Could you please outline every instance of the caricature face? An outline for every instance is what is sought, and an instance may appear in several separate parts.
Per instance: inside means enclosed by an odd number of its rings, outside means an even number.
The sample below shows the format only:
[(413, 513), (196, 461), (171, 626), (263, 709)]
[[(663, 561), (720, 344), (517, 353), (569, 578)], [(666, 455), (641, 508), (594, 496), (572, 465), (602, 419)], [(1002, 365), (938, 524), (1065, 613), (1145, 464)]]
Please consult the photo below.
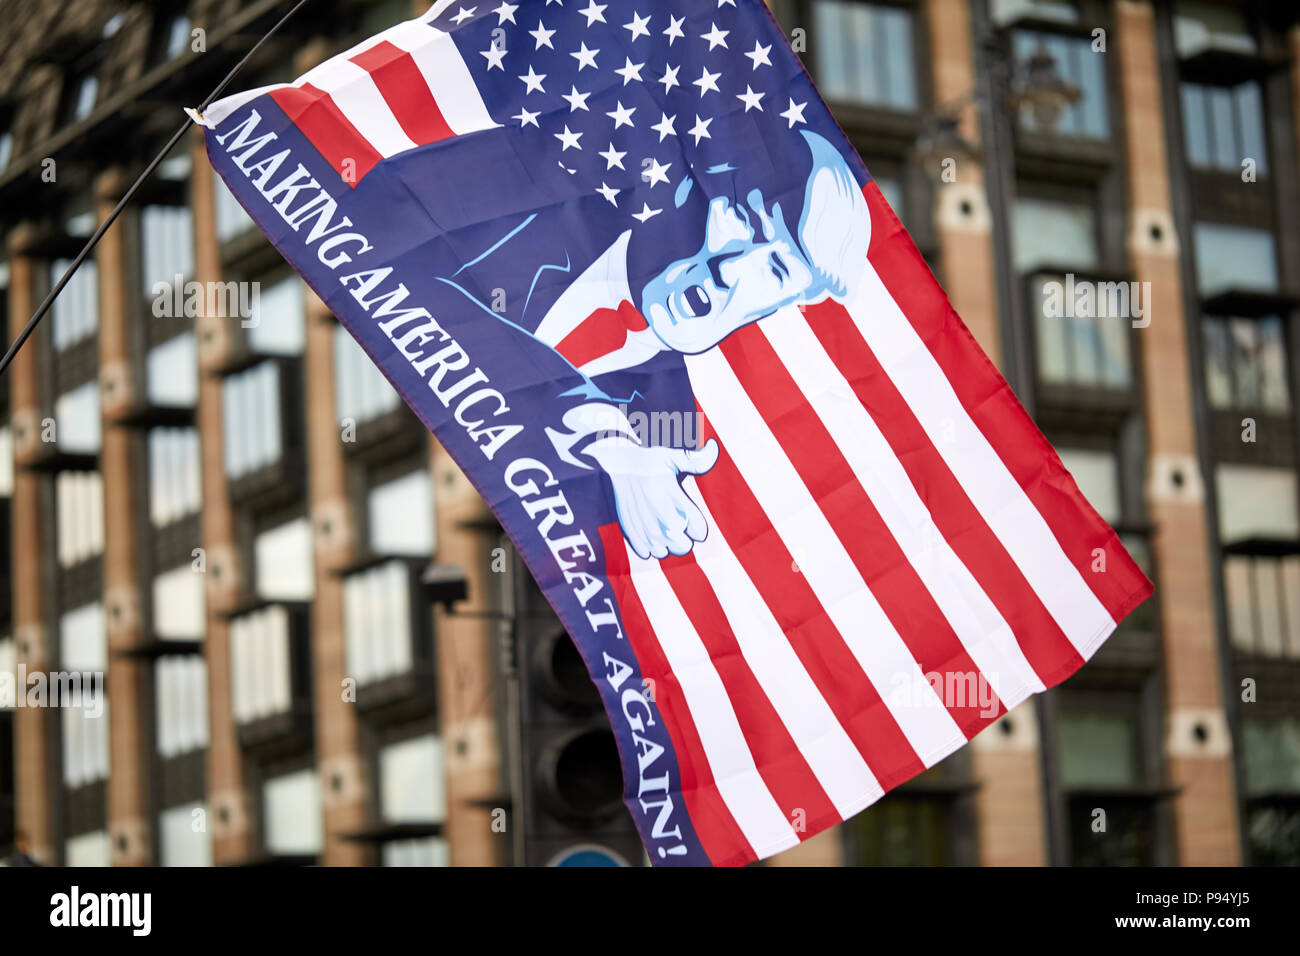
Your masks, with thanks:
[(767, 210), (760, 190), (750, 191), (743, 206), (734, 205), (722, 196), (710, 202), (703, 246), (694, 256), (674, 262), (645, 286), (642, 295), (642, 312), (650, 327), (669, 348), (688, 354), (704, 352), (741, 327), (802, 299), (813, 284), (813, 274), (806, 258), (786, 226), (779, 203)]

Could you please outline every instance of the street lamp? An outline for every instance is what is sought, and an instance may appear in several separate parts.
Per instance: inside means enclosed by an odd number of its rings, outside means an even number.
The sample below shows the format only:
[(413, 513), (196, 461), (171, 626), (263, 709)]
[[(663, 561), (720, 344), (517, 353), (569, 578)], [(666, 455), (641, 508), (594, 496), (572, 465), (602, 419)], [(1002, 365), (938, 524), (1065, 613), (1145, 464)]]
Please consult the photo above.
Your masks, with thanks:
[(1013, 84), (1010, 98), (1013, 108), (1019, 111), (1027, 107), (1038, 129), (1050, 133), (1055, 132), (1066, 109), (1081, 98), (1082, 92), (1079, 87), (1071, 83), (1058, 72), (1055, 58), (1044, 47), (1039, 47), (1023, 66), (1022, 70)]

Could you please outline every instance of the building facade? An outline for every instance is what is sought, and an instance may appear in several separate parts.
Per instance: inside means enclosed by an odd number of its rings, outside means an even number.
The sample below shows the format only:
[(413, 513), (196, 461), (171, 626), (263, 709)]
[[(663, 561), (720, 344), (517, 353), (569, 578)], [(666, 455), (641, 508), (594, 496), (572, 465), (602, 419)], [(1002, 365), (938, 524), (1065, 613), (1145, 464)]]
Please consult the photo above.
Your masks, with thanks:
[[(566, 843), (597, 842), (639, 862), (583, 674), (527, 583), (512, 573), (511, 552), (487, 506), (323, 306), (289, 270), (213, 174), (193, 130), (121, 215), (12, 365), (0, 394), (0, 527), (10, 542), (0, 580), (0, 708), (0, 855), (19, 843), (45, 864), (192, 864), (495, 865), (543, 862)], [(1300, 862), (1300, 429), (1294, 409), (1300, 277), (1300, 18), (1270, 3), (1142, 0), (772, 0), (772, 10), (970, 329), (1047, 434), (1089, 498), (1153, 579), (1157, 590), (1074, 679), (1012, 712), (958, 753), (848, 822), (775, 859), (784, 864), (1259, 864)], [(8, 2), (0, 52), (0, 308), (9, 341), (181, 120), (289, 6), (275, 0)], [(261, 49), (235, 87), (282, 81), (429, 5), (418, 0), (316, 0)], [(1045, 63), (1069, 91), (1058, 104), (1028, 95)], [(50, 706), (75, 689), (80, 706)]]

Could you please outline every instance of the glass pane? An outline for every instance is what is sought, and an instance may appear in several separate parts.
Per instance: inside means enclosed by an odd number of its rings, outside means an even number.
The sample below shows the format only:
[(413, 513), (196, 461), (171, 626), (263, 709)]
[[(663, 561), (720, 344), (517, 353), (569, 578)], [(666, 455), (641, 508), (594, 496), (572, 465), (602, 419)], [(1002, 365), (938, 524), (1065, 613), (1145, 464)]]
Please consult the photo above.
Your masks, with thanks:
[(371, 489), (368, 500), (370, 542), (371, 550), (377, 554), (410, 555), (424, 555), (432, 552), (434, 543), (433, 514), (433, 493), (428, 470), (420, 469)]
[(254, 544), (257, 586), (257, 593), (263, 597), (274, 600), (310, 600), (314, 591), (314, 575), (311, 525), (306, 517), (287, 522), (258, 535)]
[(1281, 589), (1284, 600), (1284, 617), (1286, 628), (1286, 656), (1292, 658), (1300, 658), (1300, 557), (1291, 556), (1281, 559)]
[(158, 575), (154, 578), (152, 587), (153, 603), (153, 626), (154, 636), (165, 639), (194, 640), (202, 639), (205, 631), (205, 599), (204, 576), (187, 564)]
[(1175, 5), (1174, 26), (1176, 48), (1179, 56), (1186, 57), (1194, 55), (1210, 47), (1248, 53), (1255, 53), (1256, 45), (1241, 12), (1218, 3), (1202, 2), (1198, 0), (1183, 0)]
[(951, 802), (945, 797), (897, 792), (889, 795), (846, 823), (850, 845), (849, 856), (855, 866), (944, 866), (953, 864)]
[(1257, 537), (1289, 540), (1300, 538), (1300, 516), (1297, 509), (1296, 473), (1288, 469), (1240, 465), (1218, 465), (1216, 473), (1220, 530), (1221, 539), (1226, 543)]
[(1300, 721), (1292, 717), (1273, 721), (1244, 720), (1242, 725), (1245, 771), (1245, 788), (1248, 795), (1281, 791), (1300, 791)]
[(61, 450), (70, 453), (96, 454), (101, 448), (101, 417), (98, 383), (93, 381), (68, 391), (55, 400), (54, 413), (56, 428), (55, 438)]
[(1101, 517), (1111, 524), (1118, 522), (1122, 515), (1117, 464), (1115, 454), (1104, 450), (1069, 448), (1059, 448), (1058, 453), (1064, 465), (1074, 478), (1081, 491)]
[(1264, 115), (1260, 88), (1258, 84), (1252, 82), (1239, 85), (1235, 91), (1237, 120), (1240, 133), (1238, 148), (1240, 155), (1235, 165), (1239, 168), (1242, 158), (1253, 158), (1256, 162), (1258, 171), (1262, 173), (1267, 171), (1267, 151), (1263, 119)]
[(1215, 408), (1230, 408), (1234, 404), (1231, 371), (1232, 347), (1227, 320), (1206, 317), (1203, 324), (1205, 343), (1207, 395), (1210, 405)]
[(419, 867), (450, 866), (449, 845), (445, 839), (436, 837), (393, 841), (384, 844), (381, 853), (382, 865), (386, 867)]
[(149, 491), (150, 518), (154, 527), (163, 527), (198, 512), (201, 501), (201, 463), (198, 431), (190, 427), (175, 428), (154, 428), (148, 432), (148, 448), (150, 483)]
[(1119, 787), (1133, 786), (1138, 782), (1137, 731), (1135, 720), (1127, 715), (1107, 712), (1086, 712), (1064, 711), (1060, 714), (1058, 725), (1061, 753), (1061, 785), (1068, 789)]
[(1234, 320), (1229, 326), (1232, 353), (1232, 369), (1236, 404), (1240, 407), (1254, 408), (1259, 404), (1261, 384), (1257, 359), (1258, 347), (1257, 327), (1254, 322)]
[(400, 406), (401, 398), (376, 365), (342, 325), (337, 325), (335, 333), (335, 352), (336, 416), (341, 423), (349, 419), (357, 425), (374, 419)]
[(149, 295), (168, 295), (175, 286), (183, 286), (186, 279), (192, 274), (194, 266), (193, 229), (193, 217), (189, 206), (154, 206), (145, 206), (140, 215), (143, 278), (144, 288)]
[(246, 474), (277, 463), (281, 455), (280, 408), (280, 371), (275, 361), (265, 361), (244, 371), (228, 376), (223, 383), (223, 428), (225, 467), (229, 478), (236, 479)]
[(146, 361), (147, 387), (148, 399), (152, 404), (162, 407), (192, 407), (196, 404), (198, 391), (197, 360), (194, 336), (192, 332), (184, 332), (150, 349)]
[(1018, 271), (1030, 273), (1036, 266), (1051, 264), (1083, 269), (1095, 267), (1097, 263), (1096, 227), (1093, 209), (1089, 205), (1019, 196), (1016, 201), (1014, 221), (1015, 260)]
[(1208, 166), (1211, 162), (1210, 135), (1207, 118), (1208, 107), (1205, 87), (1197, 84), (1183, 83), (1181, 87), (1185, 145), (1189, 162), (1199, 166)]
[(349, 576), (344, 581), (344, 621), (347, 673), (362, 685), (408, 671), (412, 663), (411, 600), (410, 575), (406, 564), (400, 561), (392, 561)]
[(60, 617), (60, 669), (65, 671), (100, 672), (106, 670), (107, 652), (105, 622), (102, 604), (95, 602), (65, 613)]
[(106, 867), (111, 865), (111, 845), (108, 830), (99, 830), (69, 838), (65, 844), (65, 853), (66, 865), (70, 867)]
[(1255, 617), (1255, 603), (1250, 558), (1242, 556), (1228, 556), (1224, 562), (1224, 576), (1226, 603), (1230, 639), (1234, 647), (1245, 653), (1254, 653), (1257, 645)]
[(1002, 25), (1022, 17), (1070, 23), (1078, 21), (1078, 12), (1073, 0), (991, 0), (990, 7), (991, 16), (995, 23)]
[(1268, 410), (1278, 412), (1286, 412), (1290, 406), (1287, 370), (1287, 354), (1281, 317), (1273, 316), (1258, 319), (1258, 347), (1257, 360), (1260, 406)]
[(1239, 154), (1235, 128), (1234, 100), (1231, 91), (1225, 88), (1207, 88), (1208, 119), (1212, 150), (1212, 163), (1219, 168), (1232, 168), (1239, 163)]
[(55, 493), (57, 544), (57, 555), (60, 566), (68, 567), (102, 554), (104, 545), (102, 480), (99, 472), (62, 471), (55, 476)]
[(302, 353), (304, 332), (304, 308), (303, 285), (295, 276), (269, 284), (255, 286), (249, 305), (251, 313), (247, 339), (252, 350), (261, 354), (294, 356)]
[(444, 821), (446, 814), (446, 806), (443, 749), (441, 740), (432, 733), (381, 748), (379, 757), (381, 810), (384, 821), (399, 823)]
[(1268, 291), (1276, 289), (1278, 284), (1277, 266), (1274, 240), (1272, 234), (1263, 230), (1204, 223), (1195, 225), (1195, 249), (1199, 286), (1203, 294), (1210, 295), (1232, 288), (1240, 288)]
[(901, 9), (841, 0), (814, 0), (812, 50), (820, 88), (828, 99), (906, 110), (914, 109), (917, 103), (911, 13)]
[(220, 241), (225, 242), (252, 229), (255, 224), (218, 175), (213, 172), (213, 185), (215, 200), (215, 212), (217, 235)]
[[(87, 260), (73, 275), (51, 307), (51, 334), (54, 348), (61, 351), (92, 336), (97, 329), (99, 296), (97, 266), (94, 260)], [(71, 259), (56, 259), (50, 269), (51, 288), (60, 280), (72, 263)]]
[(320, 798), (319, 782), (314, 771), (305, 770), (267, 780), (263, 789), (264, 827), (266, 849), (273, 854), (300, 855), (313, 855), (320, 852), (323, 842), (323, 825)]
[(211, 838), (206, 822), (208, 814), (206, 804), (201, 803), (193, 806), (184, 805), (164, 810), (159, 817), (159, 827), (161, 839), (160, 864), (166, 867), (204, 867), (212, 865), (212, 849)]
[(207, 673), (205, 660), (200, 655), (164, 656), (157, 660), (154, 674), (155, 700), (156, 741), (158, 752), (164, 759), (203, 749), (208, 743), (207, 696)]
[(1054, 283), (1060, 288), (1060, 280), (1044, 278), (1035, 284), (1038, 291), (1034, 305), (1036, 309), (1036, 341), (1039, 379), (1048, 384), (1064, 384), (1070, 382), (1070, 350), (1067, 341), (1067, 319), (1058, 314), (1048, 314), (1047, 299), (1051, 292), (1048, 283)]

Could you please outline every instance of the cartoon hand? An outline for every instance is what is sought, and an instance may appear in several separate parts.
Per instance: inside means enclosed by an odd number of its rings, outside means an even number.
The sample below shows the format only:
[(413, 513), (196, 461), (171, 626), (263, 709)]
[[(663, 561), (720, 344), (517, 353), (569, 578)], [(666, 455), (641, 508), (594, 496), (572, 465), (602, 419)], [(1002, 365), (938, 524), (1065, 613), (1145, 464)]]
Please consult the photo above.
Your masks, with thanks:
[(683, 555), (690, 551), (694, 543), (705, 539), (708, 529), (704, 516), (681, 485), (681, 475), (703, 475), (716, 464), (720, 450), (712, 438), (699, 450), (644, 446), (620, 436), (599, 440), (586, 449), (611, 479), (621, 527), (632, 549), (642, 558), (665, 558), (668, 554)]

